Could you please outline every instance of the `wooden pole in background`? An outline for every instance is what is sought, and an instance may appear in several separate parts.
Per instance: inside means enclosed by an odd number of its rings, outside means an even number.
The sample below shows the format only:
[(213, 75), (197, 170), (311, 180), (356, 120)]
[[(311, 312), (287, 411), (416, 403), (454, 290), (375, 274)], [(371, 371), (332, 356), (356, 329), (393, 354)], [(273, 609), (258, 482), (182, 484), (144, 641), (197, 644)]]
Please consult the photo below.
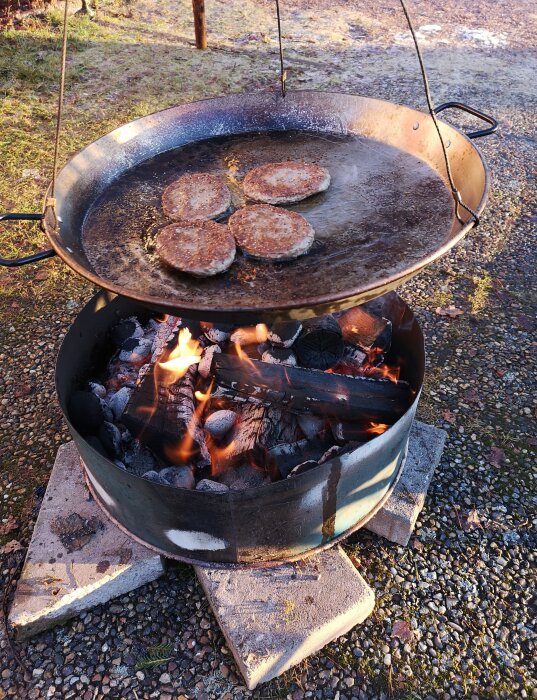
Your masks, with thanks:
[(199, 49), (205, 49), (207, 46), (206, 27), (205, 10), (205, 4), (204, 0), (192, 0), (194, 17), (194, 23), (196, 46)]

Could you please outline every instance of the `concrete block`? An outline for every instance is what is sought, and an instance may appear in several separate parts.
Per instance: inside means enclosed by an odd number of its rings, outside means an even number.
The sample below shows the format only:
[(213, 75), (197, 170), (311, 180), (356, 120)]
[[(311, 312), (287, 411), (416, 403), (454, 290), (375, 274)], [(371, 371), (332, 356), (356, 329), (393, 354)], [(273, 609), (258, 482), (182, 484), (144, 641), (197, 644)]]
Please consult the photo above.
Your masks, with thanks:
[(89, 494), (83, 478), (79, 454), (73, 441), (59, 448), (15, 594), (8, 620), (17, 638), (25, 638), (49, 628), (94, 606), (126, 593), (157, 578), (164, 571), (160, 556), (132, 540), (106, 519)]
[(297, 564), (286, 564), (267, 569), (242, 569), (230, 570), (195, 567), (196, 573), (249, 689), (276, 677), (368, 617), (374, 608), (374, 593), (361, 576), (345, 553), (337, 546)]
[(415, 420), (410, 433), (407, 457), (400, 477), (391, 495), (384, 505), (364, 527), (369, 530), (395, 543), (406, 546), (413, 531), (417, 518), (423, 507), (428, 489), (435, 469), (440, 461), (447, 433), (443, 430)]

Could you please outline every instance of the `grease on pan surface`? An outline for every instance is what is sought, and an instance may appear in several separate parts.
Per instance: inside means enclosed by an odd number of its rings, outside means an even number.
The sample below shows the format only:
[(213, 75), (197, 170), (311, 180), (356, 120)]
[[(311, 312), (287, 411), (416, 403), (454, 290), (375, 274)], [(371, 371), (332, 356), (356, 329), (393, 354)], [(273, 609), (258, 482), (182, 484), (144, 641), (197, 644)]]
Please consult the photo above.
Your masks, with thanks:
[(304, 217), (297, 213), (265, 204), (259, 204), (246, 207), (234, 213), (229, 220), (229, 227), (237, 243), (244, 253), (258, 260), (276, 261), (291, 260), (307, 253), (313, 244), (315, 233), (313, 228)]
[(164, 213), (170, 218), (176, 220), (202, 220), (211, 219), (225, 212), (231, 206), (231, 195), (228, 188), (219, 176), (205, 173), (184, 174), (165, 188), (162, 198), (162, 205)]
[[(216, 308), (235, 313), (237, 308), (280, 308), (291, 301), (302, 302), (325, 295), (336, 296), (354, 288), (370, 285), (417, 263), (449, 241), (454, 216), (452, 195), (440, 176), (426, 163), (405, 152), (367, 138), (350, 134), (346, 136), (293, 131), (220, 136), (162, 153), (137, 165), (109, 184), (91, 207), (84, 218), (82, 243), (89, 262), (95, 273), (125, 289), (163, 299), (176, 306), (196, 304), (203, 312)], [(265, 264), (240, 254), (226, 273), (203, 279), (177, 273), (162, 263), (154, 252), (154, 236), (170, 222), (162, 211), (163, 185), (195, 171), (216, 175), (230, 188), (235, 209), (246, 205), (241, 184), (246, 174), (258, 165), (291, 160), (319, 163), (331, 173), (332, 181), (327, 192), (288, 206), (304, 217), (315, 229), (315, 241), (308, 255), (301, 256), (292, 263)]]
[(327, 169), (312, 163), (305, 163), (294, 161), (285, 161), (278, 163), (269, 163), (252, 169), (245, 177), (243, 183), (244, 192), (247, 197), (256, 201), (272, 204), (281, 204), (298, 202), (313, 195), (327, 190), (330, 184), (330, 174)]
[(156, 237), (155, 244), (156, 252), (161, 261), (170, 267), (197, 277), (208, 277), (216, 275), (228, 269), (234, 260), (236, 251), (235, 242), (227, 226), (210, 221), (181, 221), (169, 225), (163, 228)]

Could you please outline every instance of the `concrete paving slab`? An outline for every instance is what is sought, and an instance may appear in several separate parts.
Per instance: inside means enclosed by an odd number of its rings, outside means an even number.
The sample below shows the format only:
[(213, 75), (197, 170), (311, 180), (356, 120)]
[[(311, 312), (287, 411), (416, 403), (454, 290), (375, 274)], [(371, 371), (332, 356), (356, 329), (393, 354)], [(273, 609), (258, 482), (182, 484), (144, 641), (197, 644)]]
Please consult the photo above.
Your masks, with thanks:
[(374, 608), (374, 593), (340, 547), (335, 547), (296, 565), (286, 564), (268, 569), (249, 569), (230, 570), (195, 567), (196, 573), (249, 689), (278, 676), (367, 618)]
[(163, 571), (161, 557), (132, 540), (107, 520), (89, 494), (83, 478), (79, 455), (74, 442), (69, 442), (59, 448), (15, 594), (8, 620), (17, 638), (25, 638), (49, 628), (94, 606), (126, 593), (159, 577)]
[(445, 430), (414, 420), (409, 439), (408, 454), (400, 477), (390, 497), (383, 506), (365, 526), (369, 530), (395, 543), (406, 546), (414, 529), (417, 518), (423, 507), (428, 489), (434, 472), (440, 460), (447, 434)]

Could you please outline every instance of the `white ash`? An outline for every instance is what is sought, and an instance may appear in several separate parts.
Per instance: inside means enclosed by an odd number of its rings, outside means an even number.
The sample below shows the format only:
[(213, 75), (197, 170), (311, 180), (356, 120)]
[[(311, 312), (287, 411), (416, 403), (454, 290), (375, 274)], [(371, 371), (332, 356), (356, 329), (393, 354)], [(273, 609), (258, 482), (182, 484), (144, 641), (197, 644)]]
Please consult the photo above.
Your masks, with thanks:
[(290, 321), (288, 322), (277, 322), (273, 324), (268, 334), (268, 339), (273, 345), (286, 348), (291, 347), (302, 330), (302, 324), (298, 321)]
[(265, 351), (262, 356), (262, 361), (273, 364), (280, 364), (290, 366), (297, 366), (297, 359), (291, 349), (275, 347)]
[(300, 428), (306, 437), (311, 438), (320, 433), (325, 428), (325, 421), (324, 419), (314, 415), (305, 414), (303, 415), (298, 415), (297, 420)]
[(143, 364), (149, 357), (152, 351), (153, 343), (150, 338), (133, 338), (125, 341), (122, 346), (119, 355), (120, 361), (132, 364), (139, 365)]
[(107, 398), (107, 403), (112, 412), (115, 419), (119, 420), (124, 411), (129, 400), (133, 392), (133, 388), (125, 386), (116, 392), (111, 394)]
[(229, 487), (225, 484), (221, 483), (208, 479), (201, 479), (196, 486), (196, 490), (208, 492), (219, 493), (224, 493), (229, 491)]
[(204, 426), (205, 430), (212, 436), (216, 438), (223, 438), (233, 427), (237, 420), (237, 414), (230, 410), (223, 409), (213, 412), (206, 420)]
[(206, 338), (213, 343), (222, 343), (226, 341), (230, 338), (233, 326), (228, 326), (224, 325), (218, 326), (214, 326), (211, 324), (201, 322), (203, 323), (201, 325), (204, 332)]
[(152, 345), (151, 364), (154, 364), (158, 359), (164, 350), (168, 342), (172, 340), (181, 323), (181, 319), (170, 315), (166, 320), (159, 324), (155, 333)]
[(204, 378), (208, 378), (210, 376), (213, 359), (215, 353), (221, 353), (221, 348), (217, 345), (211, 345), (204, 350), (202, 357), (198, 365), (198, 371), (200, 375)]
[(101, 399), (105, 398), (107, 393), (106, 389), (102, 384), (95, 382), (89, 382), (89, 388), (91, 392)]

